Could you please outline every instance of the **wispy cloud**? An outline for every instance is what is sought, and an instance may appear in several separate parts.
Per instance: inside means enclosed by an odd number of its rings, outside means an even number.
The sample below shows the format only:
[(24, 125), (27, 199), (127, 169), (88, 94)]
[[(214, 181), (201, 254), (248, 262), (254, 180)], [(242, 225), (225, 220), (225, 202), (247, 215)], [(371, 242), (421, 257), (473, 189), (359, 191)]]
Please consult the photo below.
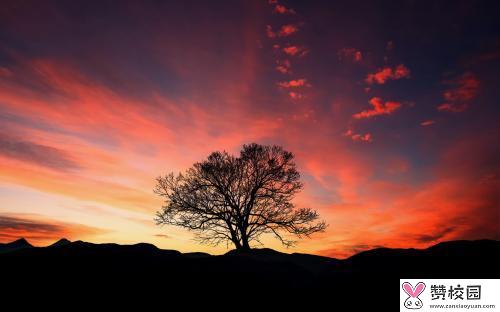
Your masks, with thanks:
[(365, 133), (363, 134), (359, 133), (355, 133), (351, 128), (344, 133), (344, 136), (346, 136), (352, 139), (352, 141), (357, 142), (372, 142), (373, 140), (372, 134), (370, 133)]
[(154, 236), (156, 237), (168, 239), (172, 237), (166, 234), (155, 234)]
[(393, 113), (401, 107), (401, 103), (394, 101), (388, 101), (384, 102), (382, 98), (378, 97), (374, 97), (369, 100), (369, 104), (374, 108), (362, 111), (353, 115), (354, 118), (359, 119), (365, 118), (369, 118), (380, 115), (388, 115)]
[(368, 84), (385, 84), (389, 80), (396, 80), (404, 78), (410, 78), (410, 71), (405, 65), (401, 64), (393, 68), (389, 67), (384, 67), (373, 73), (368, 74), (365, 80)]
[(455, 79), (443, 82), (451, 87), (443, 92), (444, 103), (440, 104), (437, 108), (439, 111), (452, 112), (462, 112), (468, 109), (471, 104), (471, 102), (477, 95), (480, 85), (479, 81), (474, 74), (468, 72)]
[(25, 140), (16, 138), (2, 134), (0, 134), (0, 155), (6, 157), (27, 162), (52, 169), (65, 171), (72, 169), (79, 169), (81, 166), (74, 161), (67, 152), (50, 146), (43, 145)]
[(303, 79), (298, 79), (294, 80), (279, 82), (278, 85), (283, 88), (293, 88), (306, 87), (310, 86), (310, 85), (306, 79), (302, 78)]

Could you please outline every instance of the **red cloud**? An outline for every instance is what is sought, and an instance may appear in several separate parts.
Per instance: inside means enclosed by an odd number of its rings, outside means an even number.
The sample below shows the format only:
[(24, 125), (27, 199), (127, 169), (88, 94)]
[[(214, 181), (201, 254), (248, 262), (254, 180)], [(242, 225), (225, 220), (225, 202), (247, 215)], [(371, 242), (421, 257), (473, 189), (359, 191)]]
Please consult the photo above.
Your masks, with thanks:
[(344, 136), (350, 137), (353, 141), (358, 142), (372, 142), (373, 140), (372, 135), (371, 133), (359, 134), (361, 133), (356, 133), (352, 130), (350, 129), (344, 133)]
[(281, 27), (278, 32), (274, 31), (271, 25), (267, 25), (266, 28), (266, 34), (268, 38), (285, 37), (289, 36), (297, 32), (299, 28), (295, 25), (291, 24), (287, 24), (282, 26)]
[(368, 118), (379, 115), (386, 115), (390, 114), (394, 112), (401, 107), (401, 102), (389, 101), (385, 102), (379, 97), (372, 97), (369, 102), (373, 107), (372, 109), (362, 111), (353, 115), (353, 117), (357, 119)]
[(281, 27), (278, 33), (279, 36), (282, 37), (286, 37), (291, 35), (297, 32), (298, 31), (298, 27), (296, 25), (290, 24), (286, 24)]
[(295, 11), (293, 9), (289, 9), (282, 5), (277, 4), (274, 10), (275, 13), (282, 14), (291, 14), (289, 15), (295, 14)]
[(298, 46), (289, 46), (283, 48), (283, 52), (288, 55), (293, 56), (297, 55), (298, 56), (302, 56), (306, 55), (309, 51), (304, 47)]
[(468, 109), (470, 105), (470, 101), (474, 99), (477, 95), (480, 84), (479, 80), (471, 73), (465, 73), (456, 79), (450, 81), (446, 81), (445, 84), (451, 85), (453, 88), (448, 89), (443, 92), (443, 97), (446, 102), (438, 106), (437, 109), (440, 111), (455, 112), (462, 112)]
[(404, 78), (410, 78), (410, 71), (405, 65), (401, 64), (394, 68), (389, 67), (385, 67), (377, 71), (378, 72), (368, 74), (365, 80), (368, 84), (372, 84), (376, 83), (379, 84), (383, 84), (389, 80), (396, 80)]
[[(140, 100), (115, 92), (91, 79), (66, 63), (48, 60), (25, 60), (12, 79), (0, 79), (0, 108), (16, 118), (8, 122), (2, 121), (2, 131), (18, 140), (8, 139), (8, 145), (0, 151), (1, 181), (18, 184), (45, 192), (87, 201), (99, 202), (113, 207), (142, 212), (157, 204), (157, 199), (150, 196), (149, 179), (161, 168), (160, 159), (168, 158), (171, 166), (181, 168), (190, 164), (194, 155), (203, 155), (222, 146), (234, 146), (250, 140), (259, 140), (259, 134), (265, 135), (272, 128), (280, 124), (279, 120), (240, 114), (241, 104), (237, 104), (225, 112), (232, 118), (219, 118), (203, 108), (188, 101), (174, 102), (156, 93), (149, 101), (156, 105), (147, 105)], [(176, 133), (191, 132), (190, 153), (167, 152), (170, 146), (180, 139)], [(25, 77), (43, 84), (62, 96), (45, 97), (21, 82)], [(228, 132), (240, 118), (246, 119), (250, 130)], [(224, 95), (224, 102), (234, 97), (240, 101), (239, 88)], [(222, 130), (225, 135), (212, 135), (212, 129)], [(140, 169), (130, 166), (132, 159), (135, 164), (143, 164)]]
[(289, 91), (289, 94), (290, 98), (294, 100), (298, 100), (303, 98), (303, 94), (298, 92), (291, 91), (290, 93)]
[(340, 60), (345, 59), (343, 58), (348, 59), (356, 63), (362, 61), (362, 53), (361, 51), (354, 48), (343, 48), (338, 51), (338, 55)]
[(369, 133), (367, 133), (363, 135), (361, 134), (356, 134), (351, 137), (354, 140), (352, 141), (357, 141), (372, 142), (372, 135)]
[(302, 79), (291, 80), (289, 81), (279, 82), (278, 85), (283, 88), (295, 88), (307, 86), (311, 86), (310, 85), (307, 81), (307, 80), (302, 78)]
[(284, 74), (290, 74), (291, 72), (291, 64), (289, 60), (277, 60), (277, 63), (276, 70)]
[(402, 64), (399, 64), (394, 70), (393, 79), (409, 78), (410, 76), (410, 72), (408, 68)]

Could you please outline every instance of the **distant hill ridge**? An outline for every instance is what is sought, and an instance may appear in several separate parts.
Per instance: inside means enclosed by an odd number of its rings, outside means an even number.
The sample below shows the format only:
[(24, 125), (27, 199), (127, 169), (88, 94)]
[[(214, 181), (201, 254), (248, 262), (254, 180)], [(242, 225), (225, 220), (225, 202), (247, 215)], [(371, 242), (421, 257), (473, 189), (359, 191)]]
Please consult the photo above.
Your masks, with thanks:
[[(498, 267), (500, 260), (500, 241), (488, 240), (443, 242), (425, 249), (400, 249), (380, 248), (364, 251), (343, 260), (314, 255), (295, 253), (288, 254), (270, 249), (255, 249), (245, 252), (232, 250), (223, 255), (210, 255), (206, 253), (184, 253), (174, 250), (162, 250), (151, 244), (142, 243), (130, 245), (108, 244), (96, 244), (80, 241), (71, 242), (64, 238), (47, 247), (34, 247), (23, 238), (0, 246), (0, 265), (3, 281), (22, 292), (51, 294), (54, 290), (68, 294), (83, 293), (108, 294), (110, 289), (145, 298), (155, 295), (161, 298), (167, 290), (177, 292), (184, 289), (190, 289), (195, 293), (218, 293), (222, 288), (226, 292), (257, 292), (264, 296), (286, 291), (288, 295), (295, 294), (301, 296), (306, 292), (317, 294), (327, 292), (323, 299), (336, 298), (359, 300), (360, 285), (375, 284), (370, 293), (363, 292), (363, 303), (375, 302), (390, 292), (398, 293), (399, 278), (500, 278)], [(160, 283), (162, 287), (156, 287), (155, 281)], [(84, 285), (93, 285), (91, 290)]]
[[(409, 255), (413, 254), (417, 255), (423, 252), (435, 251), (458, 252), (462, 252), (464, 247), (471, 248), (487, 247), (499, 248), (500, 241), (484, 239), (482, 240), (462, 240), (441, 242), (424, 249), (408, 248), (389, 248), (383, 247), (362, 251), (344, 260), (323, 256), (299, 253), (286, 253), (267, 248), (255, 248), (248, 251), (231, 250), (224, 254), (224, 256), (242, 256), (266, 259), (278, 259), (285, 256), (300, 257), (311, 257), (315, 258), (319, 261), (326, 261), (330, 260), (337, 261), (352, 261), (355, 259), (374, 256), (384, 256), (400, 254)], [(212, 255), (204, 252), (194, 252), (182, 253), (176, 250), (160, 249), (154, 245), (149, 243), (140, 243), (128, 245), (122, 245), (114, 243), (91, 243), (79, 240), (72, 242), (64, 237), (50, 245), (43, 247), (36, 247), (32, 245), (23, 237), (9, 243), (0, 243), (0, 253), (15, 251), (33, 248), (48, 248), (65, 246), (104, 249), (108, 248), (113, 249), (131, 249), (146, 251), (165, 251), (174, 254), (185, 255), (192, 258), (217, 257), (216, 255)]]
[[(285, 257), (305, 258), (309, 257), (321, 261), (346, 261), (350, 262), (365, 258), (374, 257), (401, 256), (419, 255), (427, 253), (441, 252), (449, 254), (454, 253), (459, 254), (463, 252), (464, 248), (471, 249), (476, 249), (487, 248), (496, 249), (500, 248), (500, 241), (484, 239), (470, 241), (466, 240), (462, 240), (441, 242), (424, 249), (406, 248), (390, 248), (382, 247), (360, 252), (348, 258), (341, 260), (329, 257), (309, 254), (297, 253), (287, 253), (281, 252), (268, 248), (256, 248), (249, 251), (230, 250), (222, 256), (250, 257), (254, 259), (269, 260), (279, 260)], [(140, 243), (128, 245), (122, 245), (114, 243), (92, 243), (79, 240), (72, 242), (64, 237), (50, 245), (43, 247), (36, 247), (32, 245), (23, 237), (9, 243), (0, 243), (0, 254), (27, 249), (42, 249), (47, 250), (56, 247), (66, 247), (72, 249), (76, 248), (117, 251), (122, 250), (141, 252), (153, 252), (168, 253), (172, 255), (182, 255), (191, 258), (220, 257), (217, 255), (213, 255), (202, 252), (193, 252), (183, 253), (173, 250), (160, 249), (154, 245), (149, 243)]]

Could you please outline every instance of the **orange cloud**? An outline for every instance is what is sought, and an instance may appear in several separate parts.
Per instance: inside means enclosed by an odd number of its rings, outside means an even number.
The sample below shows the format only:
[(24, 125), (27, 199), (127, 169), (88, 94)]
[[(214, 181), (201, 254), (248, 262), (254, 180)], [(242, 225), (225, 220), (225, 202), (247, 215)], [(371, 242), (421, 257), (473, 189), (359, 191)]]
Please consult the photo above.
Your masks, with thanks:
[(440, 105), (436, 108), (440, 111), (451, 112), (462, 112), (468, 109), (470, 103), (477, 95), (479, 89), (480, 83), (473, 73), (468, 72), (455, 79), (444, 82), (452, 87), (443, 92), (443, 97), (446, 102)]
[(386, 67), (378, 70), (377, 72), (368, 74), (365, 80), (368, 84), (385, 84), (389, 80), (396, 80), (404, 78), (410, 78), (410, 71), (407, 67), (401, 64), (394, 68)]
[(289, 81), (279, 82), (278, 85), (283, 88), (292, 88), (307, 87), (311, 85), (307, 82), (307, 80), (302, 78), (302, 79), (291, 80)]
[(362, 111), (353, 115), (354, 118), (359, 119), (365, 118), (369, 118), (380, 115), (387, 115), (391, 114), (397, 110), (401, 107), (401, 102), (389, 101), (385, 102), (379, 97), (372, 97), (369, 102), (373, 107), (372, 109)]

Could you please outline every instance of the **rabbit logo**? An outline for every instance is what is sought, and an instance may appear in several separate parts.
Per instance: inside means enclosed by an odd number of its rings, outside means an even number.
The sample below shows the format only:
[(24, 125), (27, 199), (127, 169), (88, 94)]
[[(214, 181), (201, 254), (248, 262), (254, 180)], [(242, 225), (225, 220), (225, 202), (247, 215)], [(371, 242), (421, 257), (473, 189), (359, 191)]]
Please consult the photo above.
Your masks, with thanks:
[(410, 283), (406, 282), (402, 284), (402, 287), (405, 292), (409, 297), (405, 300), (404, 304), (405, 308), (410, 309), (418, 309), (422, 308), (423, 304), (421, 300), (418, 297), (424, 290), (426, 286), (423, 282), (419, 282), (414, 288)]

